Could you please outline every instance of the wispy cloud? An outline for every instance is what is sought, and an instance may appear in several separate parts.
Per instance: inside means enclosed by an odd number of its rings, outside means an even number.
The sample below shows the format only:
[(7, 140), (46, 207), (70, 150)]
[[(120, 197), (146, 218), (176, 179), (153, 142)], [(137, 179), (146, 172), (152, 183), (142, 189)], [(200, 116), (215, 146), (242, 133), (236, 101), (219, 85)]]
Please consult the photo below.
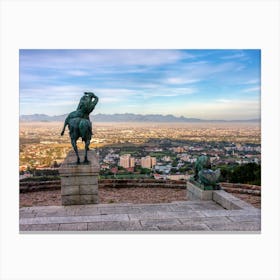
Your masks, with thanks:
[(95, 50), (94, 52), (90, 50), (61, 50), (45, 51), (21, 50), (20, 54), (21, 64), (23, 68), (28, 69), (36, 67), (36, 68), (59, 69), (57, 70), (66, 69), (74, 69), (72, 68), (85, 69), (95, 67), (102, 67), (109, 68), (107, 67), (138, 66), (155, 66), (174, 63), (183, 59), (193, 58), (195, 56), (178, 50), (104, 50)]
[(252, 87), (244, 89), (243, 92), (260, 92), (260, 87), (258, 86), (256, 87)]
[(185, 84), (189, 84), (196, 83), (200, 81), (199, 79), (189, 79), (182, 77), (169, 77), (171, 78), (167, 78), (164, 82), (168, 83), (166, 84), (176, 85)]
[(82, 76), (87, 76), (91, 74), (86, 71), (78, 70), (72, 70), (65, 73), (69, 74), (71, 76), (79, 76), (77, 77)]
[[(76, 108), (78, 102), (84, 91), (93, 91), (101, 98), (95, 112), (113, 113), (130, 112), (179, 114), (191, 117), (204, 113), (212, 116), (216, 114), (222, 116), (241, 112), (240, 108), (244, 109), (242, 101), (249, 96), (259, 102), (255, 93), (259, 92), (260, 52), (252, 50), (115, 50), (20, 50), (20, 99), (21, 113), (39, 113), (60, 114), (69, 112)], [(258, 115), (258, 111), (252, 111), (248, 107), (246, 111)], [(239, 103), (232, 100), (233, 96), (238, 96)], [(216, 103), (216, 111), (212, 105)]]
[(260, 83), (260, 79), (252, 79), (248, 80), (242, 83), (245, 84), (256, 84)]
[(152, 88), (154, 87), (143, 89), (135, 89), (113, 88), (97, 88), (95, 92), (102, 98), (107, 98), (111, 96), (115, 98), (118, 98), (119, 101), (126, 99), (139, 101), (143, 98), (146, 99), (150, 99), (156, 97), (164, 97), (179, 96), (192, 94), (196, 92), (196, 89), (191, 87), (185, 87), (177, 88), (179, 87), (174, 88), (164, 87), (160, 86), (162, 87)]
[(221, 59), (230, 60), (234, 59), (245, 58), (246, 56), (244, 52), (242, 51), (236, 51), (238, 52), (234, 52), (233, 54), (222, 56), (220, 57)]

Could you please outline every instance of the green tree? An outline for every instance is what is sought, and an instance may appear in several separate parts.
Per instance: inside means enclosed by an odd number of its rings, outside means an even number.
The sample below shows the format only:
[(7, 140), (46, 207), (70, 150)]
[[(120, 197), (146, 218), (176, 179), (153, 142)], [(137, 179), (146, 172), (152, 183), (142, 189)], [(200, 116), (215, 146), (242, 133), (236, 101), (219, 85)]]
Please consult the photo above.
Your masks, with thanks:
[(236, 166), (235, 165), (231, 166), (224, 165), (219, 167), (221, 170), (221, 174), (220, 181), (226, 181), (232, 183), (245, 183), (250, 184), (261, 185), (261, 167), (259, 164), (253, 163), (247, 163), (249, 164), (244, 164)]
[(236, 167), (231, 174), (230, 179), (231, 182), (236, 183), (241, 183), (256, 184), (260, 185), (261, 183), (261, 166), (255, 163), (249, 163), (247, 164), (241, 165)]
[(141, 174), (150, 174), (151, 172), (151, 170), (147, 168), (141, 168), (140, 173)]

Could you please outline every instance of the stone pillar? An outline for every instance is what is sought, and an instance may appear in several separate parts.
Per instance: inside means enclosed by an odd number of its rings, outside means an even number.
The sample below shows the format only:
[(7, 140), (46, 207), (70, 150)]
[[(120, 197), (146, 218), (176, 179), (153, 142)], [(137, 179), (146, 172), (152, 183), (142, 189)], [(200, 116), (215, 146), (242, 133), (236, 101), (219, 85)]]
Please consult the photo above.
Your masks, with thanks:
[[(96, 204), (99, 202), (98, 193), (98, 180), (99, 170), (100, 170), (98, 157), (95, 151), (88, 151), (88, 156), (89, 164), (80, 163), (82, 164), (76, 164), (76, 156), (74, 151), (70, 151), (59, 169), (61, 180), (61, 193), (62, 205), (92, 204)], [(84, 150), (78, 152), (82, 161), (83, 160), (84, 154)]]

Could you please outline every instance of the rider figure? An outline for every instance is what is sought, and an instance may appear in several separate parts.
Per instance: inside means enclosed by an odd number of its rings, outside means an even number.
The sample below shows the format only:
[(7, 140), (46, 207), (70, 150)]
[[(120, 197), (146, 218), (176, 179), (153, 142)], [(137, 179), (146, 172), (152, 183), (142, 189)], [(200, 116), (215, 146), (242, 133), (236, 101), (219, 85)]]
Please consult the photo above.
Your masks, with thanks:
[[(76, 111), (71, 112), (67, 117), (65, 120), (63, 129), (61, 133), (61, 135), (63, 135), (66, 127), (69, 123), (70, 119), (77, 118), (82, 118), (90, 120), (89, 119), (89, 114), (91, 113), (98, 101), (98, 98), (94, 93), (90, 92), (84, 92), (84, 94), (81, 98), (78, 106)], [(96, 98), (95, 99), (94, 103), (92, 107), (92, 98)]]

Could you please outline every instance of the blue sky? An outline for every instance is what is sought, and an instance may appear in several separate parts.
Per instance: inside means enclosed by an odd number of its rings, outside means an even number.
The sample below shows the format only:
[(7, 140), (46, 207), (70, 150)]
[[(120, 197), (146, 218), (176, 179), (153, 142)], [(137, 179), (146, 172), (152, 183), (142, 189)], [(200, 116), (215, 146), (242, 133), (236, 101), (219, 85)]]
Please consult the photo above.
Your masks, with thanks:
[(100, 99), (93, 114), (100, 113), (108, 114), (119, 113), (160, 114), (199, 118), (204, 119), (215, 119), (236, 120), (260, 118), (260, 65), (261, 55), (260, 50), (177, 50), (20, 50), (19, 54), (20, 64), (20, 114), (33, 114), (38, 113), (52, 115), (58, 115), (68, 113), (76, 109), (79, 100), (85, 91), (93, 91)]

